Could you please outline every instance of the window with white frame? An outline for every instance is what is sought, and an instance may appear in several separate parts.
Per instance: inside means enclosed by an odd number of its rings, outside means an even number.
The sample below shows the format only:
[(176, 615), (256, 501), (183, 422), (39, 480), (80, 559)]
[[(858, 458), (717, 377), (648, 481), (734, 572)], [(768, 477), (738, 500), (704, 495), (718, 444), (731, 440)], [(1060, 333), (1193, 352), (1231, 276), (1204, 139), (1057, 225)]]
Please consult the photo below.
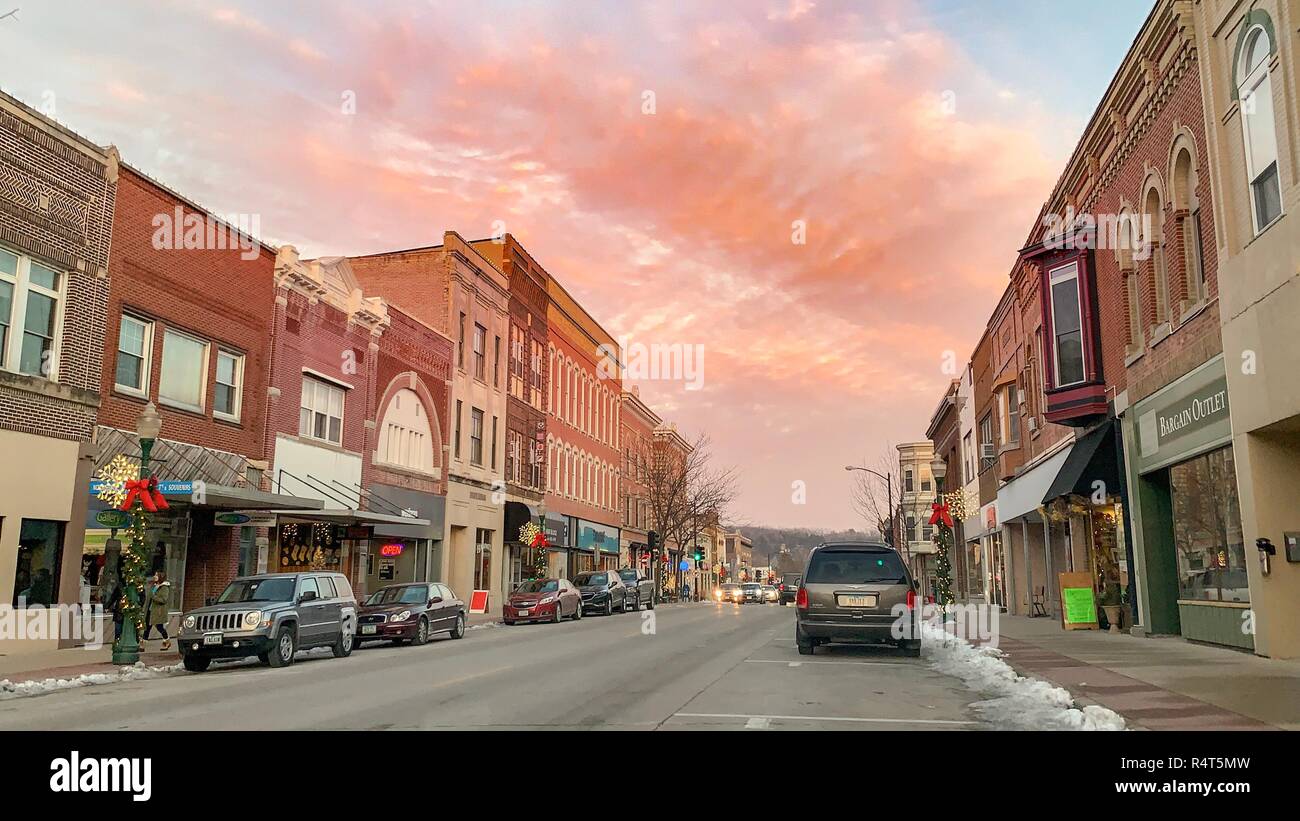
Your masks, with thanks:
[(481, 381), (485, 379), (485, 373), (486, 353), (485, 349), (486, 341), (486, 329), (482, 326), (476, 323), (474, 326), (473, 345), (473, 373), (475, 378)]
[(153, 323), (124, 313), (120, 318), (115, 371), (115, 390), (144, 397), (148, 396), (153, 334)]
[(1255, 233), (1259, 233), (1282, 214), (1276, 131), (1269, 65), (1273, 45), (1265, 26), (1257, 25), (1247, 32), (1237, 71), (1245, 155)]
[(208, 342), (180, 331), (168, 328), (164, 331), (159, 389), (159, 402), (192, 411), (203, 412), (208, 361)]
[(384, 412), (377, 453), (383, 463), (418, 471), (431, 472), (433, 465), (432, 437), (430, 420), (417, 394), (409, 389), (401, 389), (395, 393)]
[(470, 444), (470, 460), (473, 465), (483, 465), (484, 435), (484, 411), (473, 407), (471, 411)]
[(328, 442), (341, 446), (345, 391), (342, 387), (308, 376), (304, 376), (300, 405), (300, 435)]
[(60, 304), (64, 277), (59, 272), (22, 255), (0, 248), (0, 368), (52, 380), (56, 378), (57, 351), (56, 340), (60, 319)]
[(1085, 376), (1078, 266), (1074, 261), (1051, 271), (1049, 275), (1054, 345), (1053, 350), (1055, 385), (1059, 387), (1082, 382)]
[(215, 416), (232, 421), (238, 421), (241, 415), (242, 395), (242, 381), (244, 365), (244, 355), (218, 348), (217, 354), (213, 410)]

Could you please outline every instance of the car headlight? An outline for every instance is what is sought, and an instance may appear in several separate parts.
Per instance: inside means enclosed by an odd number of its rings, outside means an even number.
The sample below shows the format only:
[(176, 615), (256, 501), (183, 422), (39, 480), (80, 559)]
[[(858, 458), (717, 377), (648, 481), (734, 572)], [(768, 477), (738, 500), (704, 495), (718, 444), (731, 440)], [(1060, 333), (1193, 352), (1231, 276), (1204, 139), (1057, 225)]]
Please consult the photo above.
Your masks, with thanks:
[(411, 615), (411, 611), (408, 610), (404, 610), (391, 618), (391, 621), (397, 622), (401, 622), (407, 620)]
[(556, 595), (548, 595), (540, 600), (539, 604), (548, 604), (556, 600)]
[(193, 629), (196, 624), (196, 616), (192, 615), (186, 615), (183, 622), (183, 627), (186, 629)]
[(245, 629), (255, 629), (260, 623), (262, 619), (262, 615), (261, 611), (251, 611), (245, 614), (243, 621)]

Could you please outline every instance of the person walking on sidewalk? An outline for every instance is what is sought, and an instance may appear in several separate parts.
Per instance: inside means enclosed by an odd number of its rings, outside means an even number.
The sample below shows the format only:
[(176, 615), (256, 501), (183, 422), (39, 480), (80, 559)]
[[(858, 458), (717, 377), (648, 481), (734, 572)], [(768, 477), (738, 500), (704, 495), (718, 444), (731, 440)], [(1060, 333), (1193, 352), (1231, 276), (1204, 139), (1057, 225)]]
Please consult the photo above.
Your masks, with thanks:
[(157, 627), (164, 640), (161, 649), (164, 651), (169, 650), (171, 645), (166, 626), (169, 616), (171, 587), (164, 570), (157, 570), (151, 582), (146, 589), (146, 626), (143, 640), (148, 640), (154, 627)]
[(683, 601), (690, 602), (690, 588), (689, 584), (683, 583)]

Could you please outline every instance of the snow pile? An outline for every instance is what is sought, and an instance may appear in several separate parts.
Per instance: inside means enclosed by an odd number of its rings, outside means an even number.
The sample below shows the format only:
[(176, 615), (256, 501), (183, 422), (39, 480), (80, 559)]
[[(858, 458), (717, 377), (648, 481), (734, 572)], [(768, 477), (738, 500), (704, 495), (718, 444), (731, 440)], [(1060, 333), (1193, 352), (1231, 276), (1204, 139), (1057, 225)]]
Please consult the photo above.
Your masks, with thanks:
[(487, 622), (469, 626), (465, 629), (472, 630), (483, 628), (493, 628), (499, 626), (500, 622), (492, 621), (494, 622)]
[(978, 713), (997, 728), (1032, 730), (1124, 730), (1127, 726), (1122, 716), (1105, 707), (1091, 705), (1078, 708), (1067, 690), (1040, 680), (1018, 675), (1002, 658), (1003, 652), (993, 647), (975, 647), (965, 640), (948, 633), (936, 622), (924, 621), (922, 625), (922, 640), (932, 667), (942, 673), (961, 679), (968, 688), (989, 698), (971, 705)]
[(101, 673), (85, 674), (72, 678), (54, 678), (17, 682), (12, 682), (6, 679), (0, 681), (0, 699), (37, 695), (80, 687), (117, 683), (168, 676), (181, 670), (183, 665), (178, 664), (159, 667), (146, 666), (143, 662), (138, 662), (134, 665), (120, 667), (116, 673)]

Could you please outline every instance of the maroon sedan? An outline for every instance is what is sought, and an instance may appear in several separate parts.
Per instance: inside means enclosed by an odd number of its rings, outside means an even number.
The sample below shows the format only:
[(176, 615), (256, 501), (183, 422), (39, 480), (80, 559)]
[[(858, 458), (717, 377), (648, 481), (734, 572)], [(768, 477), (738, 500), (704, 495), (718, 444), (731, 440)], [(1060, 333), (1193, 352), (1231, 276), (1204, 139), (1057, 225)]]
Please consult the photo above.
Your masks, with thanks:
[(543, 621), (558, 622), (563, 618), (569, 617), (577, 620), (582, 618), (581, 595), (575, 586), (566, 579), (549, 578), (533, 580), (523, 583), (510, 595), (503, 608), (503, 622), (509, 625), (524, 621)]
[(411, 643), (419, 646), (427, 642), (431, 634), (445, 631), (455, 640), (465, 635), (466, 617), (466, 605), (447, 586), (437, 583), (409, 583), (389, 585), (375, 592), (359, 608), (355, 646), (370, 640), (387, 640), (397, 644)]

